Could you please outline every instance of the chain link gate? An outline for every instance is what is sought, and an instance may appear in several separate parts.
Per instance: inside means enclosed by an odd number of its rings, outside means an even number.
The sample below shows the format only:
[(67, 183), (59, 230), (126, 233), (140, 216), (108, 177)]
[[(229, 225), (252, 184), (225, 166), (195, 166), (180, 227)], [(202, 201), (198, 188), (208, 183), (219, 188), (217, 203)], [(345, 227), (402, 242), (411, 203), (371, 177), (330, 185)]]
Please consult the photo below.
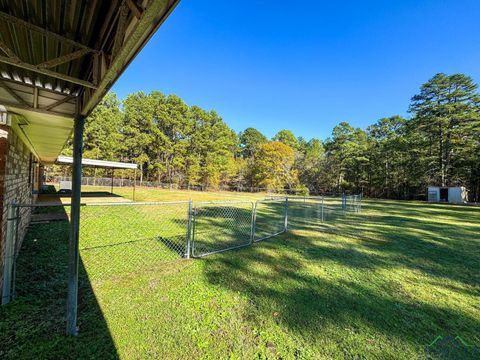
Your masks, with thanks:
[(253, 219), (253, 241), (256, 242), (267, 239), (287, 231), (288, 223), (288, 207), (289, 205), (288, 198), (284, 197), (285, 198), (271, 198), (257, 201), (255, 204), (255, 209)]
[(289, 198), (289, 228), (300, 230), (318, 229), (323, 227), (327, 217), (327, 207), (324, 202), (323, 198), (306, 197), (302, 198)]
[(200, 257), (215, 253), (221, 252), (250, 245), (252, 241), (252, 229), (254, 209), (254, 202), (206, 202), (202, 203), (196, 203), (193, 211), (192, 246), (192, 255), (195, 257)]
[(192, 257), (198, 257), (252, 245), (254, 243), (277, 235), (286, 231), (287, 227), (288, 202), (287, 198), (262, 200), (254, 202), (214, 202), (196, 203), (193, 212), (192, 237)]

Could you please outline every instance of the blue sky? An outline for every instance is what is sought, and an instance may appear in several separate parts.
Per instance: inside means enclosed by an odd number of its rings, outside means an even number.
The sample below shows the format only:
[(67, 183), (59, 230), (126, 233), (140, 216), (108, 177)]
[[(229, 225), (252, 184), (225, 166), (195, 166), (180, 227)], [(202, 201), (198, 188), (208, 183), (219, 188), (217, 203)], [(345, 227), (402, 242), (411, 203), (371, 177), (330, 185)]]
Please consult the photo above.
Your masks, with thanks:
[(313, 137), (326, 138), (337, 123), (347, 121), (356, 126), (364, 128), (382, 117), (398, 114), (406, 115), (411, 96), (418, 92), (420, 85), (439, 72), (451, 73), (462, 72), (480, 82), (480, 1), (476, 0), (305, 1), (183, 0), (114, 86), (113, 90), (123, 99), (130, 92), (159, 90), (167, 94), (176, 93), (190, 105), (196, 104), (206, 109), (215, 109), (234, 130), (239, 131), (252, 125), (271, 138), (278, 130), (286, 128), (308, 139)]

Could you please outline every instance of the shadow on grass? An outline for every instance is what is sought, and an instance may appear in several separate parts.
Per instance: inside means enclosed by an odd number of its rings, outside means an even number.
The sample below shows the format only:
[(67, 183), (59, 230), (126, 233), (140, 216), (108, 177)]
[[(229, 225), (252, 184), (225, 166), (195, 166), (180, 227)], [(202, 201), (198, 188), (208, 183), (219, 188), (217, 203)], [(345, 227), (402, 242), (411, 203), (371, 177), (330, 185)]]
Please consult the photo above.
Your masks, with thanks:
[(393, 203), (380, 201), (375, 203), (369, 202), (364, 206), (364, 213), (349, 213), (343, 214), (339, 210), (327, 216), (324, 223), (310, 215), (315, 213), (310, 210), (306, 212), (297, 211), (298, 216), (294, 216), (293, 229), (305, 231), (331, 231), (332, 233), (357, 240), (359, 247), (378, 252), (389, 260), (386, 264), (378, 258), (372, 257), (369, 266), (402, 266), (423, 271), (441, 280), (442, 278), (461, 282), (468, 286), (474, 287), (480, 285), (480, 208), (460, 206), (438, 205), (429, 206), (413, 203), (412, 207), (400, 202)]
[[(58, 203), (61, 198), (71, 198), (71, 190), (63, 190), (59, 191), (52, 185), (44, 185), (39, 196), (39, 201), (44, 202), (51, 202)], [(107, 191), (81, 191), (81, 197), (87, 198), (91, 197), (98, 198), (122, 198), (123, 196), (115, 194), (111, 192)]]
[[(82, 192), (81, 195), (82, 198), (122, 198), (123, 196), (115, 194), (110, 192), (104, 191), (89, 191), (87, 192)], [(51, 192), (43, 194), (40, 196), (40, 200), (48, 202), (50, 200), (55, 201), (56, 199), (65, 198), (71, 198), (71, 192), (65, 191), (67, 192), (57, 192), (53, 193)]]
[[(79, 335), (75, 337), (65, 336), (66, 322), (67, 273), (67, 247), (69, 235), (69, 221), (59, 220), (30, 225), (17, 260), (16, 279), (16, 299), (6, 306), (0, 308), (0, 358), (13, 359), (39, 359), (54, 358), (63, 359), (94, 358), (111, 359), (117, 357), (117, 351), (81, 260), (79, 266), (79, 293), (78, 316)], [(43, 212), (48, 210), (42, 207)]]
[(347, 236), (371, 239), (381, 239), (385, 241), (362, 241), (364, 246), (390, 257), (398, 265), (420, 270), (436, 278), (458, 281), (470, 287), (477, 287), (480, 283), (480, 208), (442, 205), (424, 206), (418, 209), (404, 204), (389, 206), (368, 203), (367, 208), (374, 215), (358, 222), (352, 227), (345, 226), (345, 232)]
[[(471, 297), (479, 296), (479, 257), (480, 209), (433, 207), (432, 213), (423, 207), (394, 204), (367, 204), (364, 214), (335, 218), (335, 236), (325, 235), (317, 236), (314, 232), (321, 232), (321, 224), (303, 219), (298, 224), (299, 231), (293, 231), (248, 249), (205, 258), (205, 272), (209, 283), (247, 295), (253, 308), (244, 311), (260, 318), (272, 318), (272, 312), (278, 313), (275, 321), (289, 330), (308, 337), (321, 336), (327, 324), (334, 324), (341, 333), (344, 328), (359, 333), (372, 328), (387, 338), (396, 339), (422, 352), (433, 337), (441, 334), (462, 335), (477, 342), (477, 331), (480, 327), (480, 318), (468, 314), (459, 307), (441, 303), (417, 301), (406, 293), (400, 280), (378, 271), (400, 269), (419, 271), (423, 274), (417, 281), (424, 281), (426, 275), (432, 282), (457, 281), (466, 286), (459, 292)], [(433, 210), (437, 220), (448, 216), (453, 223), (433, 222), (432, 217)], [(336, 236), (346, 237), (353, 241), (343, 242)], [(448, 285), (449, 290), (458, 291), (454, 285)], [(312, 273), (312, 267), (320, 273)]]

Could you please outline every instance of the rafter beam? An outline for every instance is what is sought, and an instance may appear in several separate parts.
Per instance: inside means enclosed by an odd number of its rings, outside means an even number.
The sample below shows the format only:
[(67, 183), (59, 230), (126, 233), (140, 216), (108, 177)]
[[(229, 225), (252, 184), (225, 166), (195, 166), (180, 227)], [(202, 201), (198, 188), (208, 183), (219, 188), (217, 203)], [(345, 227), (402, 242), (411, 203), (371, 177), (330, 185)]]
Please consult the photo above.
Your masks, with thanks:
[(47, 69), (47, 68), (51, 68), (76, 59), (84, 56), (92, 52), (90, 49), (80, 49), (74, 52), (52, 59), (44, 62), (37, 65), (38, 68)]
[(29, 22), (6, 13), (0, 11), (0, 18), (11, 23), (18, 25), (33, 31), (39, 32), (48, 37), (53, 38), (59, 41), (64, 43), (69, 44), (78, 48), (87, 49), (94, 52), (97, 50), (93, 49), (86, 45), (70, 39), (62, 35), (56, 33), (52, 31), (45, 29), (44, 28), (33, 24)]
[(113, 0), (110, 2), (110, 6), (108, 11), (105, 17), (105, 21), (104, 21), (100, 30), (98, 33), (98, 35), (96, 43), (95, 48), (99, 49), (103, 49), (104, 45), (103, 41), (107, 38), (106, 34), (109, 30), (111, 27), (114, 20), (116, 14), (117, 14), (116, 10), (118, 9), (118, 4), (119, 0)]
[(135, 0), (126, 0), (126, 3), (136, 18), (139, 19), (141, 16), (143, 11), (137, 4)]
[(116, 57), (116, 54), (117, 56), (119, 50), (123, 44), (125, 33), (126, 24), (128, 13), (128, 7), (124, 2), (120, 7), (119, 11), (119, 15), (117, 23), (116, 34), (115, 33), (114, 43), (112, 51), (112, 57)]
[(44, 110), (48, 111), (64, 103), (76, 98), (76, 97), (72, 95), (67, 95), (69, 96), (65, 96), (64, 98), (57, 101), (49, 105), (42, 108)]
[(1, 99), (1, 101), (2, 105), (14, 108), (24, 109), (27, 110), (50, 115), (69, 117), (75, 116), (75, 114), (73, 113), (65, 113), (57, 111), (51, 110), (47, 111), (41, 108), (37, 108), (37, 109), (33, 108), (31, 105), (19, 104), (15, 102), (5, 100)]
[(1, 50), (10, 58), (15, 59), (19, 59), (18, 57), (13, 50), (10, 49), (4, 42), (0, 40), (0, 50)]
[(38, 103), (39, 91), (38, 87), (34, 87), (33, 92), (33, 106), (36, 110), (38, 107)]
[(41, 68), (35, 65), (32, 65), (19, 60), (3, 56), (0, 56), (0, 63), (4, 63), (31, 71), (65, 81), (86, 87), (94, 89), (97, 87), (93, 83), (80, 79), (63, 74), (50, 70)]
[(0, 80), (0, 87), (1, 87), (7, 91), (12, 97), (22, 105), (24, 106), (31, 107), (31, 104), (28, 103), (12, 89), (2, 80)]
[(81, 105), (80, 114), (88, 115), (132, 60), (141, 48), (151, 37), (155, 31), (169, 15), (180, 1), (178, 0), (150, 0), (142, 14), (141, 18), (138, 20), (125, 39), (116, 56), (112, 56), (111, 60), (108, 67), (104, 73), (102, 72), (99, 80), (98, 87), (94, 92), (87, 88), (82, 94), (82, 101), (78, 103)]

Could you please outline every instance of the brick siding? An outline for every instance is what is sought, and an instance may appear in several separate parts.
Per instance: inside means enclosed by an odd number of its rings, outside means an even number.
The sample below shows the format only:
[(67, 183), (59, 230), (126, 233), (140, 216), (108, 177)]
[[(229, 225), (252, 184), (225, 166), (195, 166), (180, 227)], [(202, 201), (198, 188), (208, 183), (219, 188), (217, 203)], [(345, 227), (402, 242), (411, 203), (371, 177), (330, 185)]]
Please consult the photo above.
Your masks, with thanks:
[[(32, 195), (32, 184), (35, 183), (38, 191), (39, 180), (31, 177), (40, 172), (33, 169), (39, 167), (38, 162), (27, 146), (26, 146), (12, 129), (6, 126), (0, 125), (0, 228), (0, 292), (1, 292), (3, 281), (3, 263), (5, 251), (5, 237), (7, 222), (7, 217), (8, 205), (15, 201), (16, 203), (29, 204), (36, 200), (36, 195)], [(27, 229), (30, 218), (30, 208), (20, 208), (20, 220), (18, 226), (17, 244), (15, 244), (16, 251), (18, 251)]]

